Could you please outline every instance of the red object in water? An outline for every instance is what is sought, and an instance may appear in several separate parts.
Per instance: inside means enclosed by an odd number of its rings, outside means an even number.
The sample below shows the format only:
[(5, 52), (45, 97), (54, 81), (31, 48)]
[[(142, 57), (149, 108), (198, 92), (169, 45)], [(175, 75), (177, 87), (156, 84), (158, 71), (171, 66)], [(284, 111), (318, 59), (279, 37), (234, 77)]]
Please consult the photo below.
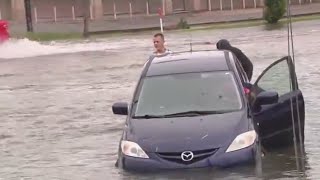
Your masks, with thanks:
[(2, 43), (8, 40), (10, 36), (8, 30), (8, 22), (4, 20), (0, 20), (0, 43)]

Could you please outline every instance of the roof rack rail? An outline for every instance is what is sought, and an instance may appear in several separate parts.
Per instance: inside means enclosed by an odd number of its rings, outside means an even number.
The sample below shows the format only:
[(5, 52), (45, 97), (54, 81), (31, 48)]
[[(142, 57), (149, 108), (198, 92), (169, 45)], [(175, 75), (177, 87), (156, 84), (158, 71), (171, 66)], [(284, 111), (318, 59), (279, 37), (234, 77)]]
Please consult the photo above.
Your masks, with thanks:
[(164, 57), (171, 54), (175, 54), (192, 52), (196, 52), (211, 51), (221, 51), (213, 47), (212, 49), (198, 49), (194, 50), (193, 46), (196, 45), (213, 45), (217, 44), (212, 42), (206, 41), (200, 41), (198, 42), (183, 43), (182, 45), (190, 45), (190, 49), (188, 50), (184, 50), (168, 52), (163, 54), (157, 55), (151, 55), (150, 58), (151, 56), (150, 60), (153, 61), (155, 57), (156, 58), (159, 58)]
[[(182, 45), (189, 45), (190, 47), (190, 48), (189, 52), (193, 52), (194, 50), (194, 48), (192, 48), (196, 45), (206, 45), (210, 46), (211, 45), (215, 45), (216, 43), (208, 41), (203, 41), (193, 42), (191, 41), (190, 43), (186, 43)], [(199, 51), (198, 49), (197, 51)]]

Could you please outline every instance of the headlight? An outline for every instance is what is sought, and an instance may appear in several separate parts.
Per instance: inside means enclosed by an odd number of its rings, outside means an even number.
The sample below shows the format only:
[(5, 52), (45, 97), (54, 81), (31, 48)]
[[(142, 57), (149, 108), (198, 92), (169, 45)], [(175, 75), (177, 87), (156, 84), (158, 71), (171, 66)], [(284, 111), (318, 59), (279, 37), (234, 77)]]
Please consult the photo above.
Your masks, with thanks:
[(234, 140), (229, 147), (226, 152), (230, 152), (242, 149), (250, 146), (255, 142), (256, 138), (256, 133), (253, 129), (253, 131), (249, 131), (245, 133), (238, 135)]
[(127, 141), (121, 141), (121, 147), (122, 153), (128, 156), (140, 158), (145, 158), (145, 159), (149, 158), (148, 156), (142, 149), (139, 145), (133, 142)]

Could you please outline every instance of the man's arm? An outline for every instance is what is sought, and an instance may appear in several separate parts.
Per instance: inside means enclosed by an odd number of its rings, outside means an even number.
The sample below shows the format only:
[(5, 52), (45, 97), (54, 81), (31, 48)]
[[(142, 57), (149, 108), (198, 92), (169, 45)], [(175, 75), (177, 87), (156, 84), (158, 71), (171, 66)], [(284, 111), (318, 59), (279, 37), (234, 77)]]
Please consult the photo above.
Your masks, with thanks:
[(234, 53), (240, 62), (243, 67), (243, 68), (246, 73), (248, 77), (249, 81), (251, 81), (253, 73), (253, 65), (249, 58), (239, 49), (235, 47), (231, 47), (227, 49)]

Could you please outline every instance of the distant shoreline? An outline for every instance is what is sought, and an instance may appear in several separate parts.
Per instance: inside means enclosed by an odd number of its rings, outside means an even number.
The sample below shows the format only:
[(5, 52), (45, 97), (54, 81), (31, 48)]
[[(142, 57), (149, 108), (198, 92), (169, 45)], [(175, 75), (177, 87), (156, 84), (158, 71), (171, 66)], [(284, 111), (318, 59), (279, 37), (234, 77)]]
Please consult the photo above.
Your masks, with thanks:
[[(277, 24), (273, 25), (268, 24), (261, 18), (252, 19), (248, 20), (240, 20), (221, 22), (215, 22), (197, 23), (189, 24), (190, 28), (188, 29), (178, 29), (174, 27), (164, 27), (165, 32), (193, 31), (202, 30), (225, 29), (239, 28), (250, 27), (261, 26), (265, 25), (266, 29), (275, 29), (280, 28), (284, 25), (286, 25), (286, 17), (284, 17)], [(14, 33), (10, 36), (16, 38), (27, 38), (34, 41), (49, 41), (60, 40), (85, 39), (82, 37), (82, 33), (78, 32), (37, 32), (33, 33)], [(159, 31), (159, 27), (146, 27), (148, 28), (126, 29), (122, 30), (90, 31), (90, 38), (117, 36), (127, 34), (144, 33), (148, 32)], [(292, 22), (308, 21), (313, 20), (320, 20), (320, 12), (316, 13), (304, 15), (296, 15), (292, 17)]]

